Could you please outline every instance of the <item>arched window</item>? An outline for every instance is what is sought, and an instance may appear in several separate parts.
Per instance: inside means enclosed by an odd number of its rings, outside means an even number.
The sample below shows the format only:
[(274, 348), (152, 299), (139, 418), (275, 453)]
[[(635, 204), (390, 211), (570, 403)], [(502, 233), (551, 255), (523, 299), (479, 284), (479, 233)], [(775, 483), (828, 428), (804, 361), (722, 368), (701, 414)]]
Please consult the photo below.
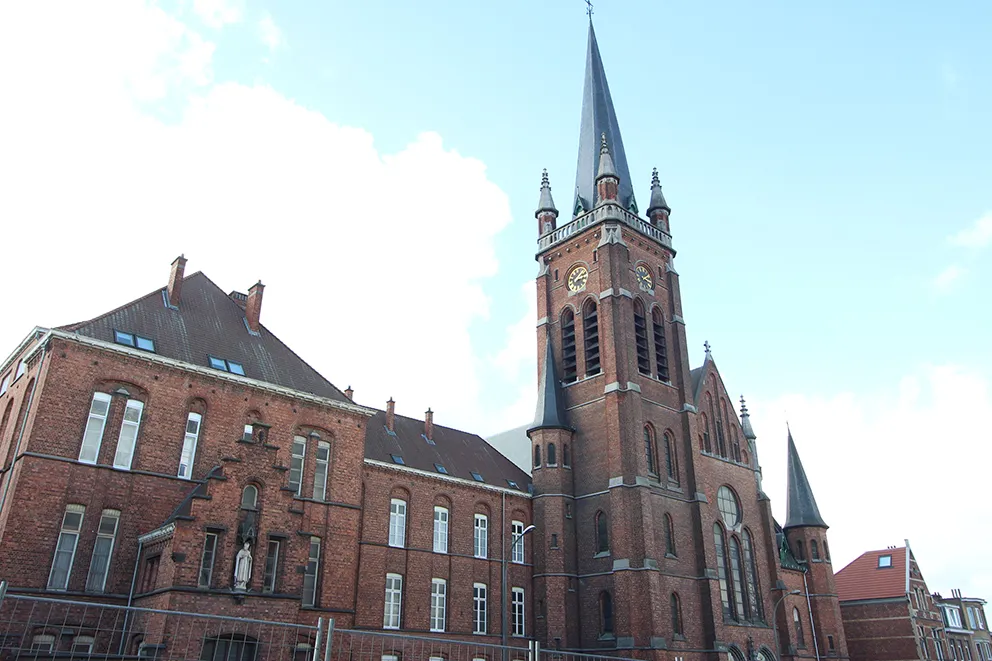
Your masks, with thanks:
[(729, 649), (729, 654), (732, 661), (746, 661), (746, 658), (743, 652), (735, 646), (734, 646)]
[(241, 502), (241, 507), (245, 509), (257, 509), (258, 491), (256, 486), (248, 484), (243, 490)]
[(746, 584), (748, 592), (748, 599), (753, 620), (763, 621), (763, 610), (759, 580), (756, 566), (754, 549), (752, 536), (746, 528), (743, 532), (743, 546), (746, 580)]
[(666, 381), (670, 380), (667, 356), (667, 351), (665, 334), (664, 319), (660, 309), (655, 308), (652, 313), (654, 347), (657, 376), (660, 380)]
[(804, 544), (802, 540), (796, 540), (796, 554), (797, 560), (806, 561), (805, 548)]
[(585, 360), (585, 376), (591, 376), (599, 374), (601, 370), (600, 361), (599, 334), (597, 305), (590, 299), (583, 307), (584, 356)]
[(673, 592), (670, 598), (670, 604), (672, 628), (674, 636), (681, 636), (684, 634), (682, 620), (681, 608), (679, 596)]
[(825, 558), (827, 562), (831, 561), (828, 543), (826, 539), (824, 539), (823, 542), (823, 546)]
[(601, 634), (604, 636), (612, 636), (614, 632), (614, 622), (612, 598), (608, 592), (604, 591), (600, 595)]
[(745, 596), (745, 589), (743, 580), (742, 569), (743, 562), (740, 548), (740, 544), (736, 536), (731, 536), (729, 541), (731, 570), (731, 578), (733, 585), (734, 600), (737, 614), (739, 618), (746, 620), (750, 620), (750, 614), (749, 603)]
[(805, 641), (801, 621), (799, 610), (794, 607), (793, 610), (793, 621), (795, 632), (796, 646), (800, 648), (805, 648)]
[(540, 445), (534, 445), (534, 467), (538, 469), (541, 465), (541, 450)]
[(649, 424), (643, 428), (643, 434), (646, 457), (647, 470), (650, 475), (657, 475), (657, 470), (655, 456), (654, 436), (653, 431)]
[(666, 554), (672, 556), (676, 555), (675, 537), (673, 519), (667, 512), (664, 516), (665, 532)]
[(710, 431), (710, 426), (709, 419), (705, 413), (701, 415), (702, 423), (701, 427), (703, 431), (702, 442), (702, 450), (707, 453), (711, 453), (712, 449)]
[(563, 383), (571, 383), (576, 381), (577, 377), (577, 359), (574, 314), (571, 309), (566, 308), (562, 314), (561, 321), (562, 345), (562, 357)]
[(810, 545), (811, 559), (815, 561), (820, 560), (820, 555), (817, 541), (814, 539), (810, 541)]
[(556, 466), (557, 464), (556, 448), (554, 443), (549, 443), (547, 449), (547, 466)]
[(736, 614), (730, 599), (729, 584), (728, 582), (730, 573), (726, 547), (724, 530), (717, 522), (714, 526), (714, 533), (720, 589), (724, 615), (727, 617), (735, 618)]
[(562, 447), (563, 460), (562, 462), (564, 467), (570, 467), (570, 457), (569, 446), (566, 442)]
[(735, 425), (731, 425), (732, 449), (734, 456), (735, 461), (741, 463), (742, 459), (741, 450), (737, 430)]
[(669, 480), (679, 483), (677, 453), (673, 436), (670, 432), (666, 432), (663, 437), (666, 468)]
[(597, 553), (609, 553), (609, 547), (608, 517), (605, 512), (599, 511), (596, 515), (595, 521), (596, 527), (596, 549)]
[(647, 329), (645, 312), (643, 304), (640, 300), (635, 300), (633, 310), (634, 326), (638, 371), (643, 374), (650, 374), (651, 370), (649, 353)]

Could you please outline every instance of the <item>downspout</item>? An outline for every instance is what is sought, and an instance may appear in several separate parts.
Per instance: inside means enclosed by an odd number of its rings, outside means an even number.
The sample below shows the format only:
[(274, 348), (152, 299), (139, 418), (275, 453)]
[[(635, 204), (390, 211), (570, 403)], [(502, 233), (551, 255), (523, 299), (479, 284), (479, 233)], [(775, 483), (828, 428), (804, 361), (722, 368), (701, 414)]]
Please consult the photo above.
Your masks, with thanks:
[(125, 612), (125, 617), (122, 628), (121, 640), (118, 654), (123, 656), (127, 638), (128, 622), (134, 594), (140, 561), (142, 555), (143, 545), (143, 541), (139, 536), (137, 552), (132, 574), (132, 579), (128, 597), (127, 608)]
[(803, 571), (804, 584), (804, 588), (809, 616), (814, 647), (815, 654), (817, 661), (820, 661), (820, 655), (818, 647), (818, 643), (815, 625), (812, 614), (811, 601), (808, 589), (807, 577), (806, 576), (807, 572)]
[[(14, 448), (13, 458), (9, 470), (11, 476), (4, 480), (4, 487), (3, 492), (0, 496), (0, 511), (2, 513), (10, 486), (13, 469), (22, 442), (28, 419), (30, 415), (33, 404), (34, 395), (39, 385), (39, 380), (36, 378), (34, 385), (28, 396), (27, 406)], [(40, 359), (38, 371), (38, 376), (40, 376), (47, 353), (47, 342), (42, 347), (42, 355)]]

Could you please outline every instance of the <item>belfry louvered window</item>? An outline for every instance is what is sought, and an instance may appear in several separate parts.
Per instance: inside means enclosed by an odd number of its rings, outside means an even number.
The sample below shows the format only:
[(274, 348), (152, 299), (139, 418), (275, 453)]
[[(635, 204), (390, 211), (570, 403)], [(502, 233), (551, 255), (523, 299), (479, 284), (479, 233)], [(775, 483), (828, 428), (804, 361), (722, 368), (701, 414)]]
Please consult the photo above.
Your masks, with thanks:
[(635, 300), (633, 310), (634, 327), (637, 358), (638, 371), (643, 374), (651, 374), (648, 340), (646, 320), (644, 307), (640, 300)]
[(664, 381), (670, 380), (667, 355), (667, 350), (663, 317), (659, 309), (655, 308), (652, 313), (653, 333), (657, 378)]
[(596, 304), (590, 300), (585, 305), (583, 309), (583, 319), (585, 370), (585, 376), (591, 376), (601, 373), (599, 339), (598, 316)]
[(574, 315), (571, 309), (566, 309), (562, 315), (561, 331), (562, 333), (562, 345), (563, 383), (571, 383), (577, 380), (577, 358)]

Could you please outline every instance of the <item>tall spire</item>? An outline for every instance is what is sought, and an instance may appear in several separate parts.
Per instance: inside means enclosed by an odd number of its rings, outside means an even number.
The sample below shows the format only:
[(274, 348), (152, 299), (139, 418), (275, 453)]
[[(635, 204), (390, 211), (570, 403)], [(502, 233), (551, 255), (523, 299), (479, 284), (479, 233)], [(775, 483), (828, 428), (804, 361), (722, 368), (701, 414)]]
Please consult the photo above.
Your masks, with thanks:
[(538, 388), (538, 398), (536, 414), (534, 423), (528, 432), (544, 428), (556, 428), (569, 429), (565, 421), (561, 388), (556, 372), (550, 332), (548, 332), (546, 347)]
[(821, 517), (809, 483), (795, 446), (790, 430), (788, 434), (788, 484), (787, 519), (784, 528), (811, 526), (826, 528), (828, 527)]
[(619, 127), (608, 85), (593, 26), (590, 20), (582, 108), (576, 180), (576, 199), (573, 212), (577, 215), (593, 208), (596, 202), (596, 179), (600, 169), (601, 136), (605, 134), (616, 174), (619, 178), (619, 203), (626, 208), (636, 210), (636, 204)]
[(740, 413), (742, 429), (744, 437), (750, 441), (756, 440), (756, 435), (753, 430), (750, 420), (749, 412), (746, 405), (745, 400), (743, 395), (741, 395), (740, 402)]

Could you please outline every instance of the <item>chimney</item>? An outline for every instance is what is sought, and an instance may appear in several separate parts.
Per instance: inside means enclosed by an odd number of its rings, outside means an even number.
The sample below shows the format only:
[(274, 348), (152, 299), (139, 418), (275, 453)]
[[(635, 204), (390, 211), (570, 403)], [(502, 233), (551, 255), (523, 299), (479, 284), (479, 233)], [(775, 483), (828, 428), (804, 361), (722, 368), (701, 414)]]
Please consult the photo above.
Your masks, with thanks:
[(386, 416), (386, 426), (389, 432), (395, 432), (395, 401), (391, 398), (387, 401)]
[(259, 281), (249, 289), (245, 313), (248, 327), (251, 332), (257, 334), (260, 332), (260, 313), (264, 288), (264, 285)]
[(167, 288), (167, 295), (169, 307), (178, 307), (180, 300), (185, 267), (187, 260), (182, 254), (172, 262), (170, 276)]
[(353, 400), (353, 396), (354, 392), (350, 385), (345, 389), (344, 393), (346, 397), (350, 400)]
[(425, 414), (425, 435), (428, 440), (433, 440), (433, 412), (429, 407)]

